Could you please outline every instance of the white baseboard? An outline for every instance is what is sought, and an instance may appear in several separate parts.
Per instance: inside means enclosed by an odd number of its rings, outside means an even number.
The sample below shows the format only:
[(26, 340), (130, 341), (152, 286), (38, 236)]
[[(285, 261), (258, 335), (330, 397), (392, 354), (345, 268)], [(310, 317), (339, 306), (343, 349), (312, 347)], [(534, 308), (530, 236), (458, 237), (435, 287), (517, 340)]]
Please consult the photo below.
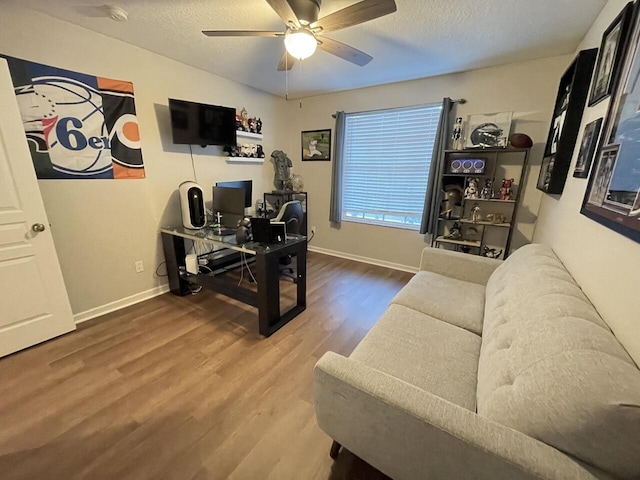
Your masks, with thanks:
[(168, 283), (115, 301), (96, 307), (80, 313), (74, 314), (74, 320), (76, 324), (81, 323), (100, 316), (152, 298), (166, 293), (170, 290)]
[[(150, 299), (170, 291), (168, 283), (160, 286), (99, 306), (80, 313), (74, 314), (74, 322), (78, 324), (146, 300)], [(418, 268), (357, 255), (349, 254), (319, 247), (309, 246), (308, 250), (314, 252), (364, 263), (412, 273), (416, 273)]]
[(308, 246), (308, 250), (314, 252), (364, 263), (389, 268), (396, 270), (412, 273), (418, 272), (418, 268), (395, 263), (362, 256), (345, 253), (319, 247), (312, 246)]

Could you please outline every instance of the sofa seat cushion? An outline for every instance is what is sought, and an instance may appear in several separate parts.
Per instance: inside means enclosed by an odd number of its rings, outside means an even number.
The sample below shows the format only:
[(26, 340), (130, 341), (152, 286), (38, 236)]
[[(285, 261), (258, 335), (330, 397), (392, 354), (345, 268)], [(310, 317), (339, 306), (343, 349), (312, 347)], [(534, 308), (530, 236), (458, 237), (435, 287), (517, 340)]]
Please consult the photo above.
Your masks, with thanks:
[(388, 374), (467, 409), (475, 411), (476, 397), (477, 367), (481, 341), (479, 336), (465, 330), (401, 305), (392, 304), (351, 354), (349, 358)]
[(438, 274), (426, 271), (421, 271), (416, 274), (390, 303), (406, 306), (430, 316), (480, 335), (482, 331), (485, 296), (485, 286), (451, 278)]
[(530, 245), (517, 251), (497, 269), (487, 284), (487, 297), (478, 372), (477, 401), (478, 414), (522, 432), (596, 467), (622, 478), (636, 478), (640, 473), (640, 371), (551, 249), (538, 245)]

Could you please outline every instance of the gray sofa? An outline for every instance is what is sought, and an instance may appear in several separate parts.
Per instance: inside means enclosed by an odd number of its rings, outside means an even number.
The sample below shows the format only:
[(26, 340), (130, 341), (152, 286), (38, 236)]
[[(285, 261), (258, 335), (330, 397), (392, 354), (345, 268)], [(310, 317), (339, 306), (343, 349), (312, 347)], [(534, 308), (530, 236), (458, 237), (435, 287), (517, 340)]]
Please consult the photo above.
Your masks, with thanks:
[(387, 310), (348, 358), (329, 351), (319, 360), (314, 371), (316, 413), (319, 426), (334, 440), (332, 455), (342, 446), (394, 479), (640, 479), (640, 371), (552, 250), (539, 244), (520, 248), (504, 262), (432, 248), (424, 249), (419, 272), (394, 298)]

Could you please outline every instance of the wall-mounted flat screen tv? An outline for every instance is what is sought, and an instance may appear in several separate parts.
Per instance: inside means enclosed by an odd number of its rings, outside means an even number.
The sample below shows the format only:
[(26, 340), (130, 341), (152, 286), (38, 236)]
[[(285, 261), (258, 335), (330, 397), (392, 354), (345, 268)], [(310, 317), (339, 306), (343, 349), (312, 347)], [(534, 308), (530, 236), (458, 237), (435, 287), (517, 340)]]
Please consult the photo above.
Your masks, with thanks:
[(173, 144), (213, 145), (236, 146), (236, 112), (235, 108), (203, 104), (199, 103), (173, 99), (169, 99), (169, 106), (171, 118)]

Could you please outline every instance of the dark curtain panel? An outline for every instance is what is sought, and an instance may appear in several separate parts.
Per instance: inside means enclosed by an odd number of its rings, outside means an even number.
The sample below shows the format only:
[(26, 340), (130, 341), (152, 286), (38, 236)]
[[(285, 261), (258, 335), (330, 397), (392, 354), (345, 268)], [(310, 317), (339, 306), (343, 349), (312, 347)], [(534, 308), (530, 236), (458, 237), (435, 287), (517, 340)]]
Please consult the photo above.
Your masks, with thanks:
[(341, 223), (342, 197), (342, 182), (343, 160), (344, 132), (345, 115), (343, 110), (335, 113), (335, 134), (332, 171), (331, 187), (330, 210), (329, 221), (335, 223)]
[(440, 196), (439, 186), (440, 178), (443, 172), (444, 158), (444, 153), (448, 146), (449, 134), (449, 130), (451, 123), (451, 110), (453, 103), (451, 99), (447, 97), (443, 99), (442, 111), (434, 144), (426, 193), (422, 219), (420, 230), (420, 234), (434, 234), (436, 227), (436, 221), (439, 214), (440, 205), (438, 201)]

